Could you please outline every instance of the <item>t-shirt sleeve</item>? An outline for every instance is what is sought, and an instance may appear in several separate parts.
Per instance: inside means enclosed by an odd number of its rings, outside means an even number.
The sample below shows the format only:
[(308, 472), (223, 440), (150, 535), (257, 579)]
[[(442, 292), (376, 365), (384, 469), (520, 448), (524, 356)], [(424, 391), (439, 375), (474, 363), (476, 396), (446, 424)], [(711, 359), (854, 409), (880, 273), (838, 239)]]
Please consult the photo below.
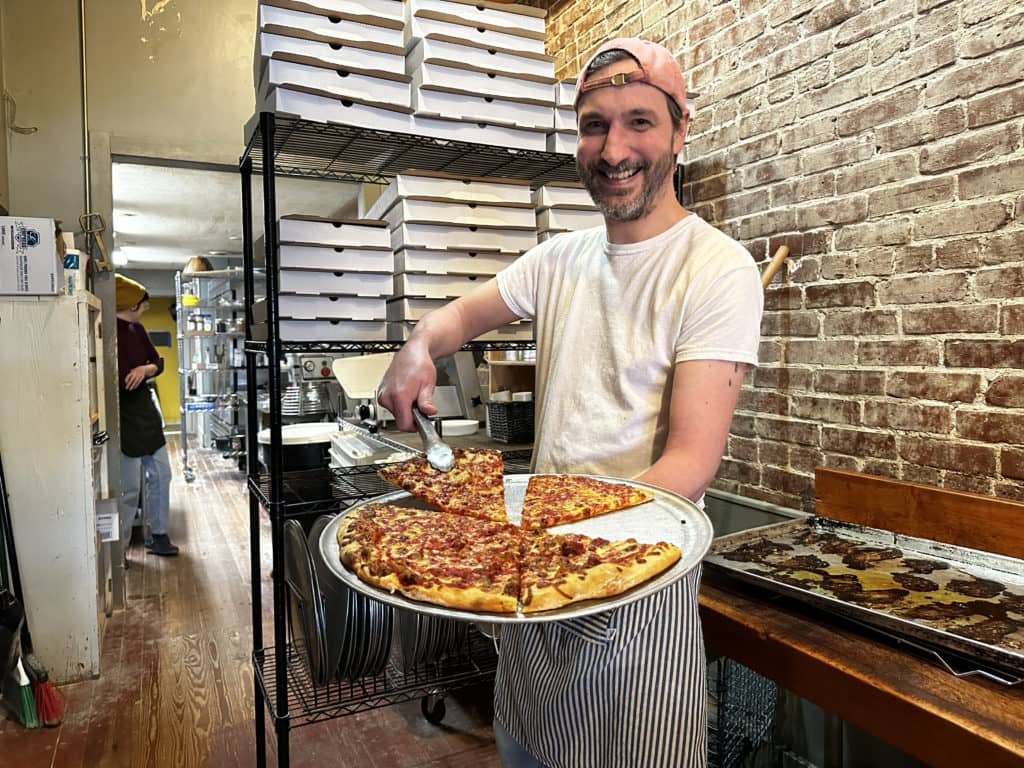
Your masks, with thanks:
[(692, 296), (692, 304), (683, 321), (676, 345), (676, 362), (705, 359), (725, 360), (756, 365), (760, 336), (760, 326), (763, 307), (763, 293), (757, 268), (747, 255), (747, 263), (725, 269), (704, 285), (697, 288)]
[(532, 318), (536, 317), (537, 288), (543, 263), (543, 254), (547, 251), (546, 244), (541, 244), (528, 251), (499, 273), (496, 278), (500, 295), (511, 311), (521, 318)]

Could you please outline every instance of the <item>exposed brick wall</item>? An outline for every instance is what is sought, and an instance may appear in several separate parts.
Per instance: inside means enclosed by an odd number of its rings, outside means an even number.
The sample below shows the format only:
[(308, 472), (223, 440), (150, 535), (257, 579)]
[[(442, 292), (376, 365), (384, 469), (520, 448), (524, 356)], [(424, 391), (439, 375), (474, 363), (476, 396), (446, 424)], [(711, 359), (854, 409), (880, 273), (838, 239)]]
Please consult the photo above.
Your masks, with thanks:
[(716, 487), (787, 506), (812, 509), (814, 466), (828, 465), (1024, 500), (1024, 29), (1024, 9), (1018, 0), (834, 0), (637, 0), (601, 2), (563, 1), (536, 4), (549, 7), (548, 46), (560, 77), (574, 77), (593, 46), (613, 36), (640, 35), (663, 43), (676, 53), (699, 100), (687, 143), (684, 196), (687, 206), (745, 244), (760, 262), (785, 242), (793, 256), (767, 292), (760, 366), (745, 387)]

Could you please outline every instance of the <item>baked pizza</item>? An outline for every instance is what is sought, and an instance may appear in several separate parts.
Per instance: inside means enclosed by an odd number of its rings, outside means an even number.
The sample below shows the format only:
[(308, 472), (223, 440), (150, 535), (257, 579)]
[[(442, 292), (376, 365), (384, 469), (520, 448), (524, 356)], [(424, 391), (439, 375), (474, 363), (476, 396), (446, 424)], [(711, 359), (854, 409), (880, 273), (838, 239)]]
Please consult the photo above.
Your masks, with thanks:
[(507, 523), (504, 495), (504, 470), (501, 452), (493, 449), (454, 449), (454, 465), (449, 472), (441, 472), (433, 467), (421, 456), (402, 462), (385, 465), (377, 471), (381, 478), (402, 488), (412, 495), (449, 513)]
[(583, 475), (549, 474), (532, 476), (529, 480), (523, 503), (521, 525), (527, 528), (546, 528), (577, 521), (644, 503), (653, 499), (653, 494), (646, 490), (623, 483), (615, 483)]

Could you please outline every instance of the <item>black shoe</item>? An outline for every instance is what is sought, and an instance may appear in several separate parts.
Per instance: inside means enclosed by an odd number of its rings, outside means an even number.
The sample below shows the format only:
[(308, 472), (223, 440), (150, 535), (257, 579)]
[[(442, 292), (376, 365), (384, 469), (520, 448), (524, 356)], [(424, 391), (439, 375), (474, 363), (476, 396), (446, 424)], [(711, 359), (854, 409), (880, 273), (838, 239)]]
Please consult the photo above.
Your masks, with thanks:
[(159, 556), (176, 556), (179, 552), (179, 548), (171, 543), (167, 534), (154, 534), (152, 543), (145, 546), (148, 551)]

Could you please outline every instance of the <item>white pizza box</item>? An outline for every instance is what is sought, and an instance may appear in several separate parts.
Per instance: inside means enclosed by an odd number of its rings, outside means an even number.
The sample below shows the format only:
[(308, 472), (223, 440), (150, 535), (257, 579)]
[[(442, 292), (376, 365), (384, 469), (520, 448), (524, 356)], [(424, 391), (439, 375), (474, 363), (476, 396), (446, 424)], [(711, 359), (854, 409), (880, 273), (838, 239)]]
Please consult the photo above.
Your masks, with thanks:
[(366, 74), (355, 69), (298, 63), (293, 61), (275, 58), (268, 61), (261, 87), (265, 90), (271, 87), (286, 86), (297, 86), (344, 99), (357, 99), (364, 103), (378, 106), (410, 108), (411, 102), (410, 78), (406, 75), (400, 75), (384, 73)]
[(574, 78), (561, 80), (555, 83), (555, 103), (560, 107), (567, 107), (573, 110), (577, 84), (577, 80)]
[(370, 215), (380, 216), (387, 221), (392, 229), (403, 223), (442, 224), (532, 230), (536, 228), (535, 212), (533, 208), (525, 204), (514, 206), (474, 203), (425, 200), (414, 198), (402, 198), (382, 214), (376, 213), (371, 209)]
[(576, 113), (572, 107), (564, 107), (558, 106), (553, 111), (553, 124), (556, 131), (577, 133), (578, 129)]
[(406, 49), (410, 49), (419, 39), (437, 36), (459, 39), (482, 46), (522, 53), (545, 55), (545, 37), (543, 33), (528, 32), (519, 27), (512, 27), (483, 23), (467, 23), (461, 17), (429, 10), (418, 10), (408, 16), (405, 31)]
[(574, 182), (549, 182), (535, 189), (532, 194), (532, 201), (537, 209), (552, 208), (567, 208), (579, 210), (598, 210), (588, 191), (582, 184)]
[(542, 243), (547, 241), (558, 235), (566, 233), (565, 231), (559, 230), (548, 230), (546, 231), (538, 231), (538, 242)]
[(416, 115), (433, 116), (471, 122), (482, 121), (520, 128), (550, 130), (553, 125), (553, 109), (549, 106), (486, 96), (444, 91), (431, 86), (422, 86), (419, 73), (413, 73), (411, 108)]
[(425, 61), (415, 62), (416, 53), (421, 51), (419, 44), (407, 57), (407, 72), (415, 74), (417, 87), (475, 96), (486, 96), (529, 103), (554, 108), (553, 97), (549, 81), (534, 79), (516, 71), (494, 70), (479, 68), (466, 64), (443, 64)]
[(406, 4), (407, 16), (411, 17), (421, 13), (433, 13), (459, 19), (465, 24), (476, 25), (490, 25), (496, 27), (518, 30), (520, 34), (538, 35), (543, 39), (545, 32), (546, 11), (522, 4), (483, 2), (479, 0), (407, 0)]
[(493, 276), (508, 266), (517, 258), (519, 254), (488, 252), (434, 250), (428, 249), (404, 248), (394, 253), (394, 272), (419, 272), (429, 274), (468, 274)]
[[(441, 172), (418, 170), (412, 170), (395, 176), (371, 207), (371, 211), (377, 210), (386, 211), (400, 198), (414, 197), (424, 199), (455, 202), (517, 204), (532, 203), (529, 181), (520, 179), (462, 176)], [(370, 214), (367, 218), (376, 218)]]
[(0, 295), (56, 295), (64, 291), (64, 273), (63, 262), (57, 251), (54, 219), (13, 216), (0, 216)]
[(387, 301), (387, 320), (393, 322), (417, 321), (421, 319), (427, 314), (440, 308), (449, 303), (449, 299), (437, 299), (417, 297), (402, 297)]
[(411, 74), (423, 61), (450, 66), (469, 66), (487, 71), (514, 73), (545, 83), (554, 83), (554, 57), (544, 54), (529, 53), (483, 45), (464, 38), (449, 37), (441, 35), (431, 35), (415, 42), (407, 57), (407, 73)]
[[(259, 31), (288, 34), (294, 31), (313, 34), (319, 37), (354, 42), (373, 43), (405, 50), (405, 24), (401, 21), (381, 17), (339, 14), (312, 10), (299, 10), (289, 7), (276, 7), (261, 3), (259, 7)], [(296, 5), (285, 0), (273, 0), (280, 5)]]
[(383, 273), (345, 272), (337, 272), (306, 270), (279, 269), (278, 281), (279, 293), (286, 293), (316, 295), (338, 295), (380, 297), (391, 295), (393, 275)]
[(384, 297), (323, 296), (295, 295), (281, 293), (278, 298), (279, 304), (279, 313), (282, 318), (299, 319), (383, 320), (387, 318), (387, 303)]
[(391, 246), (386, 222), (373, 219), (338, 219), (292, 214), (281, 217), (278, 222), (278, 241), (282, 243), (358, 247), (385, 248)]
[[(279, 321), (279, 336), (282, 341), (300, 341), (305, 342), (328, 341), (388, 341), (388, 325), (386, 321), (306, 320), (298, 320), (284, 319)], [(252, 327), (252, 338), (257, 341), (267, 341), (267, 323), (254, 323)]]
[(399, 273), (394, 276), (394, 289), (393, 294), (394, 298), (409, 297), (436, 299), (451, 299), (463, 296), (485, 283), (491, 277), (471, 275), (439, 275), (415, 273)]
[(529, 129), (479, 122), (467, 122), (413, 114), (410, 119), (411, 131), (416, 134), (446, 140), (454, 140), (493, 146), (535, 151), (545, 151), (546, 137), (543, 129)]
[[(519, 321), (481, 334), (473, 339), (479, 341), (533, 341), (533, 327), (531, 322), (525, 321)], [(411, 321), (403, 322), (388, 322), (388, 328), (389, 340), (396, 341), (406, 341), (412, 334), (416, 323)]]
[(536, 245), (536, 230), (512, 230), (448, 225), (414, 224), (404, 223), (392, 230), (392, 247), (396, 252), (404, 248), (503, 253), (519, 254)]
[(260, 0), (261, 5), (275, 6), (300, 11), (349, 19), (377, 21), (382, 20), (404, 24), (405, 13), (403, 0)]
[(254, 68), (254, 85), (262, 82), (267, 60), (276, 57), (286, 57), (296, 61), (393, 74), (405, 74), (405, 64), (404, 53), (401, 49), (373, 43), (325, 38), (312, 33), (295, 30), (285, 30), (281, 34), (266, 32), (257, 33), (255, 37)]
[(315, 122), (341, 124), (361, 128), (403, 133), (411, 133), (411, 113), (403, 108), (387, 108), (355, 100), (345, 99), (299, 87), (285, 86), (260, 91), (257, 100), (257, 111), (245, 126), (245, 140), (248, 141), (258, 127), (260, 112), (267, 111), (282, 115), (289, 115)]
[(567, 132), (559, 131), (547, 134), (546, 148), (548, 152), (571, 155), (575, 155), (577, 143), (577, 134), (574, 132)]
[(563, 231), (572, 231), (600, 226), (604, 226), (604, 217), (598, 210), (576, 210), (564, 208), (546, 208), (537, 212), (536, 223), (538, 231), (558, 230)]
[[(394, 271), (394, 255), (389, 243), (386, 247), (331, 246), (301, 245), (282, 243), (278, 245), (278, 266), (282, 268), (335, 271), (383, 272), (390, 273)], [(262, 236), (254, 243), (254, 262), (260, 265), (265, 264), (265, 244)]]

